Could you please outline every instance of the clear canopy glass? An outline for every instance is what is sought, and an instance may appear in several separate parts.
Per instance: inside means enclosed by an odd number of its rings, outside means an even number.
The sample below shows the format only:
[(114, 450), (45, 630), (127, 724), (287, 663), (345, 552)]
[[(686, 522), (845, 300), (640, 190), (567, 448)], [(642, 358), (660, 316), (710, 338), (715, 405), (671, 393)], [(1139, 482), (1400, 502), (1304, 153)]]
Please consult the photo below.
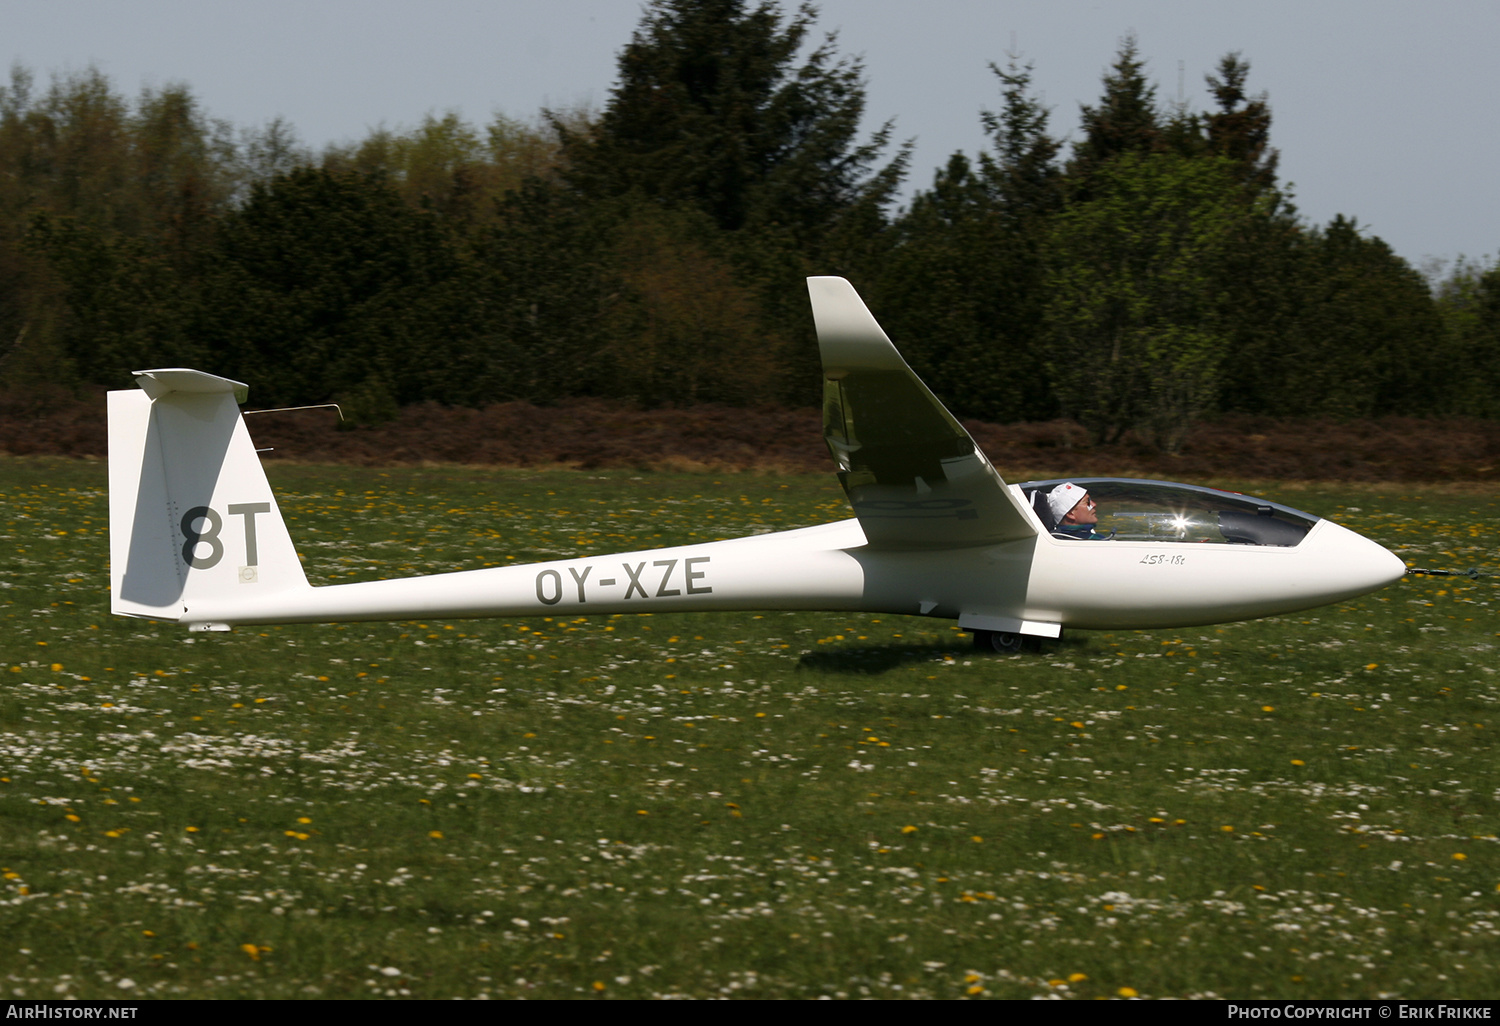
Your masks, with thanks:
[(1019, 486), (1050, 531), (1056, 526), (1043, 496), (1053, 488), (1068, 481), (1086, 490), (1097, 507), (1096, 535), (1129, 541), (1247, 544), (1287, 547), (1297, 545), (1320, 518), (1285, 505), (1235, 492), (1178, 483), (1135, 479), (1105, 478), (1062, 478), (1025, 482)]

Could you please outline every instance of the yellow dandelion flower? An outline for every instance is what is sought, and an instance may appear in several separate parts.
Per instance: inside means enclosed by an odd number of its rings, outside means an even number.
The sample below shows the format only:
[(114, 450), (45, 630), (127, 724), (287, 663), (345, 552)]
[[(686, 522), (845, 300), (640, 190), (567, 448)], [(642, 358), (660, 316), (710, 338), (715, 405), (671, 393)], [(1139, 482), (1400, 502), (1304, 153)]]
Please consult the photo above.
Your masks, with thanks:
[(1300, 759), (1291, 759), (1291, 765), (1300, 767), (1306, 765), (1305, 761)]
[(303, 816), (302, 817), (298, 817), (296, 821), (300, 824), (310, 824), (312, 821), (311, 817)]
[(1274, 707), (1270, 705), (1265, 705), (1261, 707), (1263, 712), (1271, 713), (1275, 711)]
[(901, 828), (901, 833), (907, 835), (917, 832), (918, 828), (914, 825), (907, 825)]
[(1457, 861), (1463, 861), (1467, 859), (1467, 855), (1463, 853), (1454, 853), (1452, 856), (1453, 859)]
[(1085, 981), (1088, 979), (1087, 975), (1079, 972), (1076, 972), (1069, 975), (1067, 979), (1069, 983), (1077, 983)]
[(432, 839), (443, 839), (444, 834), (440, 831), (434, 830), (429, 832), (428, 836)]
[(1138, 992), (1133, 988), (1126, 986), (1118, 989), (1117, 994), (1123, 998), (1134, 998), (1139, 996)]
[(52, 663), (50, 667), (52, 672), (60, 672), (63, 668), (63, 664), (59, 663)]
[(976, 996), (984, 992), (984, 988), (978, 983), (967, 988), (966, 993), (970, 996)]
[(601, 981), (594, 981), (592, 985), (593, 990), (600, 993), (606, 989), (606, 985)]
[(240, 950), (250, 957), (252, 960), (259, 961), (260, 957), (260, 950), (257, 945), (250, 943), (245, 943), (240, 946)]
[(1224, 825), (1220, 827), (1221, 832), (1230, 833), (1234, 832), (1234, 827), (1231, 825)]

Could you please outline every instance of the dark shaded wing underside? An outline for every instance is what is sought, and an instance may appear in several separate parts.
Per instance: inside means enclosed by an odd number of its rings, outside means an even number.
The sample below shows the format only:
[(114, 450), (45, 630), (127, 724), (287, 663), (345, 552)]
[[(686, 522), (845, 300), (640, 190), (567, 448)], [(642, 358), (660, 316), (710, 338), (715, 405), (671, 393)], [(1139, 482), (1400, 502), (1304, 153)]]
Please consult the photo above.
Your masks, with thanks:
[(946, 548), (994, 544), (1035, 536), (1037, 530), (967, 432), (909, 368), (847, 280), (819, 276), (808, 279), (825, 377), (823, 410), (825, 437), (849, 500), (871, 546), (899, 548)]

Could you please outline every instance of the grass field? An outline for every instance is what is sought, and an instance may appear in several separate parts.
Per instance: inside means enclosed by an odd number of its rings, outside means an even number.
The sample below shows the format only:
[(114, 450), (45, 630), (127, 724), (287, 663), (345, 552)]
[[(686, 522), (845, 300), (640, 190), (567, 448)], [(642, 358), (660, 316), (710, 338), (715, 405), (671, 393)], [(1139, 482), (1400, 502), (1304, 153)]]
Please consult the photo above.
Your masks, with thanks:
[[(101, 462), (7, 460), (0, 465), (0, 989), (6, 997), (961, 997), (1494, 997), (1500, 993), (1500, 687), (1496, 582), (1410, 579), (1356, 602), (1262, 622), (1168, 632), (1074, 633), (1036, 657), (979, 656), (949, 623), (891, 616), (753, 613), (281, 627), (208, 635), (108, 615), (105, 469)], [(314, 583), (440, 571), (726, 537), (846, 516), (834, 479), (451, 470), (364, 471), (272, 465), (271, 472)], [(1497, 568), (1500, 493), (1251, 487), (1247, 488), (1341, 521), (1422, 566)]]

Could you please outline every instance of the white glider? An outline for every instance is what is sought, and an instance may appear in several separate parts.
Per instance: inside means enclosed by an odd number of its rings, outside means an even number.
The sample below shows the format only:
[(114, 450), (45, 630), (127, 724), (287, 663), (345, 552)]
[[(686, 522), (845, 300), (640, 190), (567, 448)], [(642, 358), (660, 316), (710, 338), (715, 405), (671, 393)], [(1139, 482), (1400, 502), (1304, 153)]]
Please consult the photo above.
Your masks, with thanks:
[(823, 364), (825, 436), (856, 518), (811, 528), (701, 544), (401, 579), (311, 587), (239, 411), (247, 385), (191, 369), (138, 371), (138, 388), (108, 393), (112, 612), (177, 622), (196, 632), (267, 623), (760, 609), (864, 611), (956, 619), (981, 645), (1012, 652), (1027, 638), (1058, 637), (1063, 629), (1172, 628), (1255, 618), (1319, 606), (1371, 592), (1404, 576), (1403, 561), (1379, 545), (1334, 523), (1272, 502), (1199, 486), (1120, 479), (1070, 479), (1098, 503), (1106, 541), (1082, 542), (1055, 533), (1045, 496), (1062, 480), (1007, 485), (954, 417), (911, 371), (847, 280), (819, 276), (808, 280)]

